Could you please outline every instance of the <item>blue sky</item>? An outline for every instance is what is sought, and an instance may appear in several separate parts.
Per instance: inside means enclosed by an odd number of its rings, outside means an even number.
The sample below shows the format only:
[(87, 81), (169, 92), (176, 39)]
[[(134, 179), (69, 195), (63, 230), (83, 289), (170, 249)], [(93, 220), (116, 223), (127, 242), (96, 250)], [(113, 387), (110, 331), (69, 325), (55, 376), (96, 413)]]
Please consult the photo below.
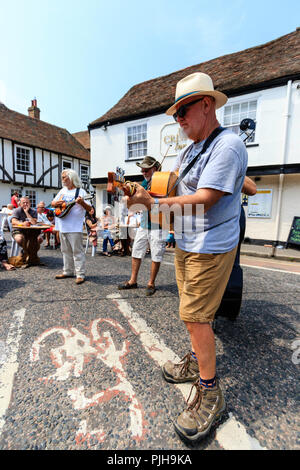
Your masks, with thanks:
[(211, 59), (270, 41), (295, 30), (300, 24), (300, 0), (231, 0), (227, 1), (177, 0), (104, 0), (0, 0), (0, 100), (11, 109), (26, 114), (32, 99), (36, 96), (41, 112), (41, 119), (74, 132), (85, 130), (90, 122), (98, 118), (114, 105), (133, 85)]

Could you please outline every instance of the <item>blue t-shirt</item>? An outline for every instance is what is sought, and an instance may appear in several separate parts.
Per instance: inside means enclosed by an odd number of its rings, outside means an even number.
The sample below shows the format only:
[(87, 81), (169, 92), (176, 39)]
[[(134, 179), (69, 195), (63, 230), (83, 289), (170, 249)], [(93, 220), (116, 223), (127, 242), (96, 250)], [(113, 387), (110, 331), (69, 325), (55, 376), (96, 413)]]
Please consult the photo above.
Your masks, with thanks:
[[(224, 253), (230, 251), (238, 244), (239, 238), (240, 196), (247, 168), (248, 158), (245, 146), (240, 138), (230, 130), (226, 130), (219, 134), (177, 187), (177, 196), (192, 194), (202, 188), (210, 188), (222, 191), (226, 193), (223, 197), (204, 214), (196, 215), (175, 216), (174, 221), (175, 237), (178, 247), (184, 251), (198, 253)], [(202, 149), (204, 141), (192, 145), (188, 149), (184, 149), (178, 156), (172, 171), (179, 170), (179, 176), (188, 164)]]

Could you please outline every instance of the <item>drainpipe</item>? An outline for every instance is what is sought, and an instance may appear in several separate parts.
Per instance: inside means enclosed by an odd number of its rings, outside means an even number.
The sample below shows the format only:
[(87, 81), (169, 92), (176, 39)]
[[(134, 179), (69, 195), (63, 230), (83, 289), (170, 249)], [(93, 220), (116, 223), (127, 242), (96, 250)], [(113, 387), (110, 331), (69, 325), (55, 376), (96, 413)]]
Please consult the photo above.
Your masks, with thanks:
[(283, 116), (284, 118), (283, 148), (282, 149), (282, 168), (280, 168), (279, 182), (278, 203), (276, 219), (276, 234), (275, 243), (272, 248), (272, 252), (271, 256), (273, 257), (278, 243), (280, 229), (281, 215), (284, 180), (285, 175), (283, 173), (287, 158), (287, 147), (288, 133), (288, 129), (290, 114), (290, 109), (292, 86), (292, 80), (289, 80), (287, 85), (286, 106), (285, 112)]

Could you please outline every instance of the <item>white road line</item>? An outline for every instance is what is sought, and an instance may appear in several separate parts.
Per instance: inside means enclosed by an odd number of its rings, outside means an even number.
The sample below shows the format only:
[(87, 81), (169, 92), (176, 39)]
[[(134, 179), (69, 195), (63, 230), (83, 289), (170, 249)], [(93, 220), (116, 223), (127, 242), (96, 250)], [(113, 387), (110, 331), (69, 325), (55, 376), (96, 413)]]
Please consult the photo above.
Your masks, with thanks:
[(268, 450), (265, 448), (261, 447), (258, 441), (247, 434), (245, 427), (240, 423), (233, 417), (232, 413), (229, 413), (229, 419), (222, 425), (217, 429), (216, 435), (216, 439), (222, 447), (226, 450)]
[(5, 418), (4, 418), (10, 402), (14, 379), (14, 376), (18, 369), (19, 363), (18, 365), (17, 359), (19, 344), (21, 338), (23, 325), (26, 309), (23, 308), (15, 311), (10, 325), (6, 341), (4, 353), (2, 355), (2, 365), (0, 362), (0, 435), (1, 435), (5, 422)]
[(250, 267), (250, 268), (266, 270), (278, 272), (285, 273), (293, 274), (298, 275), (300, 275), (300, 273), (292, 271), (282, 270), (274, 268), (270, 268), (258, 266), (254, 266), (249, 264), (243, 264), (245, 263), (241, 264), (240, 265), (240, 266), (245, 267)]
[[(244, 267), (248, 267), (256, 269), (266, 270), (278, 272), (284, 273), (288, 273), (298, 275), (300, 275), (300, 273), (298, 272), (291, 271), (278, 269), (274, 268), (263, 267), (259, 266), (254, 266), (250, 264), (241, 263), (240, 266)], [(174, 263), (163, 261), (162, 264), (167, 265), (174, 266)]]
[[(132, 308), (126, 300), (122, 299), (120, 294), (118, 293), (106, 296), (115, 303), (119, 310), (126, 319), (137, 336), (139, 336), (142, 344), (149, 356), (161, 367), (166, 361), (170, 360), (178, 363), (181, 359), (169, 348), (165, 344), (153, 330), (147, 325), (146, 321), (139, 316)], [(187, 401), (190, 392), (191, 386), (190, 384), (174, 384), (180, 391)]]
[[(133, 330), (139, 337), (144, 348), (148, 354), (160, 367), (168, 360), (179, 362), (180, 358), (169, 348), (165, 344), (153, 330), (149, 327), (144, 319), (139, 316), (125, 299), (122, 299), (120, 293), (107, 295), (107, 298), (112, 300), (126, 319)], [(231, 415), (229, 419), (219, 428), (216, 434), (216, 438), (221, 446), (226, 450), (264, 450), (256, 439), (252, 438), (248, 435), (244, 426), (240, 423)], [(191, 389), (191, 384), (173, 384), (182, 394), (186, 401), (188, 397)]]

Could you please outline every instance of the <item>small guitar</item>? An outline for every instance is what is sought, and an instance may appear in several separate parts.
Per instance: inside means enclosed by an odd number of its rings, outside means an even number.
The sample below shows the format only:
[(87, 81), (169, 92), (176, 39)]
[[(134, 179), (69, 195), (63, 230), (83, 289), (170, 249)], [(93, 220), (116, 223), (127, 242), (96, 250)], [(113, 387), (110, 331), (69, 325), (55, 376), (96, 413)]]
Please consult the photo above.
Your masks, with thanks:
[[(172, 197), (176, 195), (176, 189), (172, 190), (169, 195), (169, 192), (173, 187), (178, 177), (178, 172), (166, 172), (156, 171), (152, 177), (150, 190), (147, 192), (153, 197), (159, 198), (168, 197)], [(108, 177), (107, 192), (111, 194), (117, 193), (116, 188), (118, 188), (122, 190), (126, 196), (133, 196), (136, 190), (135, 184), (129, 181), (125, 181), (124, 170), (117, 168), (115, 173), (111, 172), (108, 173)]]
[[(152, 177), (150, 190), (148, 192), (151, 196), (156, 198), (171, 197), (176, 196), (176, 189), (172, 189), (176, 182), (178, 177), (178, 172), (166, 172), (156, 171)], [(107, 193), (116, 194), (121, 189), (125, 195), (130, 197), (134, 195), (136, 188), (135, 184), (129, 181), (125, 181), (124, 171), (117, 167), (116, 172), (108, 172), (108, 178)], [(166, 214), (161, 212), (158, 214), (153, 214), (149, 212), (151, 221), (156, 224), (158, 223), (161, 227), (170, 227), (172, 230), (172, 225), (170, 217), (170, 214)]]
[[(63, 201), (62, 205), (60, 207), (56, 207), (54, 211), (55, 216), (59, 218), (62, 218), (66, 216), (70, 211), (72, 207), (76, 204), (76, 200), (72, 200), (74, 201), (67, 202)], [(94, 196), (88, 196), (81, 199), (88, 200), (92, 200)]]

